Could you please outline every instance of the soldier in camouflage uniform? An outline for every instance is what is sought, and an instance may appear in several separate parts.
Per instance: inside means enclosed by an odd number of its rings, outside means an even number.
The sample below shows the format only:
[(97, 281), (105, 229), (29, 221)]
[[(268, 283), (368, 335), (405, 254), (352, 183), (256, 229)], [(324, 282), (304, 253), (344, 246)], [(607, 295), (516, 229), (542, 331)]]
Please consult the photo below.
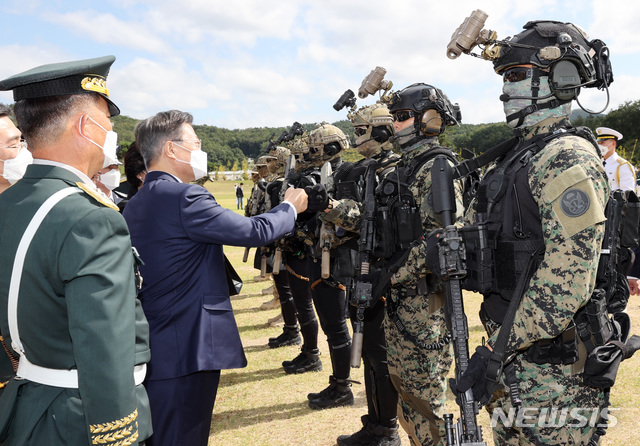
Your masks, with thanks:
[[(331, 254), (339, 257), (339, 266), (347, 271), (340, 270), (338, 275), (352, 278), (343, 282), (348, 285), (360, 274), (360, 263), (353, 265), (350, 260), (358, 257), (358, 234), (361, 227), (360, 219), (365, 192), (364, 183), (368, 177), (369, 169), (375, 169), (377, 177), (382, 178), (392, 170), (399, 159), (398, 155), (393, 153), (390, 139), (394, 134), (393, 119), (386, 105), (379, 103), (362, 107), (348, 115), (354, 126), (357, 138), (354, 146), (365, 158), (355, 163), (346, 175), (335, 175), (334, 179), (336, 183), (351, 184), (355, 186), (362, 184), (353, 194), (362, 200), (357, 200), (336, 184), (337, 191), (335, 199), (330, 200), (330, 206), (320, 218), (337, 226), (339, 236), (341, 227), (346, 233), (341, 239), (351, 236), (351, 240), (344, 242)], [(362, 356), (368, 413), (362, 417), (363, 428), (351, 435), (342, 435), (337, 440), (338, 446), (374, 445), (379, 446), (397, 446), (401, 444), (398, 434), (397, 413), (398, 394), (390, 380), (388, 368), (384, 327), (384, 298), (380, 298), (364, 311)], [(350, 316), (353, 323), (357, 318), (357, 307), (350, 304)]]
[[(423, 236), (442, 225), (433, 210), (431, 199), (431, 168), (436, 155), (445, 154), (453, 158), (452, 152), (439, 146), (438, 137), (447, 126), (456, 124), (460, 118), (459, 108), (451, 103), (442, 91), (430, 85), (417, 83), (393, 94), (388, 107), (394, 118), (395, 138), (401, 150), (401, 158), (394, 171), (387, 175), (376, 190), (380, 217), (377, 223), (377, 254), (392, 273), (385, 324), (388, 364), (391, 379), (400, 396), (399, 407), (400, 423), (415, 445), (438, 445), (444, 438), (443, 412), (445, 403), (446, 377), (452, 362), (450, 335), (446, 325), (444, 310), (444, 293), (430, 285), (425, 260), (427, 244)], [(462, 187), (457, 183), (455, 193), (458, 210), (462, 210)], [(385, 275), (380, 281), (384, 287)]]
[[(319, 127), (310, 132), (298, 165), (296, 187), (305, 187), (313, 197), (323, 195), (321, 200), (312, 198), (312, 204), (305, 213), (298, 216), (295, 240), (304, 244), (304, 250), (298, 249), (298, 256), (304, 255), (306, 265), (297, 264), (296, 273), (308, 278), (314, 306), (329, 345), (332, 369), (328, 387), (321, 391), (308, 394), (309, 406), (314, 409), (323, 409), (354, 404), (354, 398), (351, 390), (350, 363), (351, 339), (346, 321), (346, 306), (344, 286), (331, 275), (327, 278), (323, 278), (321, 272), (321, 248), (325, 243), (332, 249), (338, 241), (332, 224), (323, 224), (314, 211), (322, 211), (327, 207), (328, 199), (326, 191), (319, 183), (321, 179), (320, 167), (329, 162), (334, 172), (342, 164), (340, 153), (349, 147), (349, 141), (345, 134), (337, 127), (323, 122)], [(304, 363), (305, 357), (310, 357), (304, 348), (301, 355), (292, 362)], [(336, 260), (331, 257), (331, 265)]]
[[(494, 62), (495, 71), (504, 79), (502, 100), (508, 125), (515, 129), (517, 142), (486, 174), (466, 217), (467, 231), (482, 223), (488, 230), (489, 244), (493, 247), (492, 278), (484, 290), (481, 317), (489, 335), (486, 345), (478, 347), (456, 389), (461, 393), (471, 388), (477, 401), (484, 405), (494, 396), (489, 408), (494, 417), (494, 440), (496, 445), (549, 444), (586, 445), (597, 428), (569, 416), (564, 424), (553, 425), (561, 416), (550, 415), (552, 410), (596, 409), (606, 408), (605, 391), (585, 385), (583, 377), (586, 350), (576, 331), (574, 317), (590, 298), (594, 289), (605, 220), (604, 208), (610, 190), (593, 135), (589, 132), (572, 129), (568, 119), (571, 111), (571, 101), (578, 93), (577, 83), (594, 82), (595, 74), (583, 65), (584, 61), (594, 62), (586, 52), (592, 49), (583, 30), (570, 24), (540, 21), (527, 23), (523, 32), (504, 42)], [(551, 85), (555, 69), (571, 67), (580, 81), (569, 88), (559, 89)], [(514, 407), (528, 410), (524, 424), (505, 422)], [(540, 49), (561, 46), (561, 62), (540, 57)], [(475, 275), (483, 266), (467, 264), (468, 274)], [(522, 47), (507, 42), (528, 45)], [(499, 191), (495, 196), (488, 191)], [(593, 438), (597, 444), (598, 433)]]
[[(269, 338), (268, 344), (270, 348), (276, 348), (284, 346), (304, 344), (304, 349), (317, 349), (318, 324), (312, 309), (310, 294), (307, 289), (309, 283), (289, 274), (288, 268), (280, 269), (279, 273), (272, 276), (278, 293), (284, 324), (282, 333), (276, 337)], [(267, 168), (270, 174), (266, 179), (270, 182), (282, 182), (286, 163), (292, 151), (284, 147), (277, 146), (267, 154)], [(302, 305), (300, 312), (301, 319), (299, 328), (298, 321), (298, 311), (295, 303), (294, 292), (302, 297), (297, 302), (309, 300), (308, 304)], [(307, 368), (303, 367), (298, 370), (301, 372), (322, 369), (320, 358)], [(271, 197), (268, 193), (265, 198), (267, 210), (272, 208)], [(266, 248), (271, 252), (275, 251), (273, 245)]]

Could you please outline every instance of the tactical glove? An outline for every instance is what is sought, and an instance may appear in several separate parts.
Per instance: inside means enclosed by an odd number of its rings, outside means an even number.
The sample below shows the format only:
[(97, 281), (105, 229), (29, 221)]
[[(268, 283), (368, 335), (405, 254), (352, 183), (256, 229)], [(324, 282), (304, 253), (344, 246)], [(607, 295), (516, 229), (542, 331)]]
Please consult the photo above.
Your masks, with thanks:
[(475, 353), (470, 357), (467, 369), (457, 382), (455, 388), (458, 393), (465, 393), (468, 389), (472, 389), (474, 398), (481, 406), (485, 406), (491, 401), (494, 391), (499, 387), (499, 383), (492, 382), (486, 379), (487, 366), (492, 353), (486, 346), (478, 346)]
[(308, 196), (308, 204), (307, 211), (312, 212), (319, 212), (323, 211), (328, 207), (329, 203), (329, 197), (326, 190), (324, 186), (320, 184), (316, 184), (312, 186), (306, 186), (304, 189)]

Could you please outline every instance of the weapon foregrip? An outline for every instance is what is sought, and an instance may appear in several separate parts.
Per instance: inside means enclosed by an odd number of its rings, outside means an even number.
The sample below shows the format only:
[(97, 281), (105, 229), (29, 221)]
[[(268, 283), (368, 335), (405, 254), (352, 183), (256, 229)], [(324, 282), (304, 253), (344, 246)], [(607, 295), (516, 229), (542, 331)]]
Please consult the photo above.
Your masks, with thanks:
[(363, 342), (362, 322), (354, 322), (354, 330), (352, 340), (351, 352), (350, 365), (353, 368), (358, 368), (360, 367)]
[(248, 259), (248, 256), (250, 251), (250, 247), (245, 247), (244, 253), (242, 261), (244, 262), (242, 263), (246, 263)]
[(277, 247), (275, 251), (273, 263), (273, 267), (272, 274), (275, 275), (279, 274), (280, 269), (282, 260), (282, 248), (278, 247)]
[(328, 279), (330, 275), (330, 251), (328, 247), (324, 247), (322, 250), (321, 265), (321, 277), (324, 279)]
[(261, 257), (261, 276), (264, 277), (266, 276), (267, 264), (267, 256), (263, 254)]

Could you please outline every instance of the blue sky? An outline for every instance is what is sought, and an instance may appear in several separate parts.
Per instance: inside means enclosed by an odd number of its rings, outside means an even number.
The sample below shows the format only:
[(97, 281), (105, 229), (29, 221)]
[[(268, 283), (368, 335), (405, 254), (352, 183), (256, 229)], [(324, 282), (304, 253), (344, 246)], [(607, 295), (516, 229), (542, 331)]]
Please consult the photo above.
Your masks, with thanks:
[[(493, 71), (491, 63), (464, 55), (453, 61), (447, 58), (444, 50), (457, 26), (476, 8), (489, 14), (485, 27), (497, 31), (499, 39), (518, 33), (528, 20), (545, 19), (573, 22), (586, 30), (591, 39), (599, 38), (609, 45), (615, 80), (610, 89), (611, 101), (607, 111), (627, 101), (640, 99), (640, 3), (625, 0), (549, 1), (515, 2), (511, 0), (469, 1), (398, 0), (394, 1), (306, 0), (233, 0), (109, 0), (98, 2), (59, 0), (3, 0), (0, 5), (3, 21), (0, 43), (0, 79), (43, 64), (114, 54), (116, 58), (107, 82), (113, 98), (125, 115), (141, 119), (163, 110), (178, 108), (192, 113), (196, 123), (229, 128), (287, 126), (296, 121), (308, 123), (346, 119), (346, 110), (337, 113), (331, 106), (348, 87), (356, 92), (364, 77), (376, 66), (384, 67), (396, 90), (415, 82), (427, 82), (440, 88), (462, 109), (463, 123), (503, 122), (500, 78)], [(581, 103), (592, 110), (600, 110), (606, 103), (606, 94), (595, 89), (582, 89)], [(12, 103), (12, 94), (0, 91), (0, 102)], [(358, 106), (376, 102), (371, 96), (358, 102)]]

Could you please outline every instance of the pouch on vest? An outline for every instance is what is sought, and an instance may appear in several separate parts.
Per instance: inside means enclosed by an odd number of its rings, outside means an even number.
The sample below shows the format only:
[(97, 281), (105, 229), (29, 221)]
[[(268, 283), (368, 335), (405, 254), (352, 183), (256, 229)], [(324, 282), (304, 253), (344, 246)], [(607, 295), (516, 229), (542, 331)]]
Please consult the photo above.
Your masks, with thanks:
[(640, 337), (635, 335), (627, 339), (630, 329), (630, 323), (629, 316), (625, 313), (618, 313), (613, 316), (613, 321), (615, 329), (614, 339), (601, 346), (596, 347), (588, 356), (585, 364), (584, 373), (584, 379), (586, 384), (592, 387), (604, 389), (611, 388), (615, 381), (620, 364), (623, 360), (631, 357), (640, 347)]
[(464, 242), (465, 248), (467, 274), (463, 281), (463, 289), (483, 293), (488, 293), (492, 288), (493, 249), (490, 248), (487, 227), (483, 224), (467, 226), (459, 228), (459, 232)]

